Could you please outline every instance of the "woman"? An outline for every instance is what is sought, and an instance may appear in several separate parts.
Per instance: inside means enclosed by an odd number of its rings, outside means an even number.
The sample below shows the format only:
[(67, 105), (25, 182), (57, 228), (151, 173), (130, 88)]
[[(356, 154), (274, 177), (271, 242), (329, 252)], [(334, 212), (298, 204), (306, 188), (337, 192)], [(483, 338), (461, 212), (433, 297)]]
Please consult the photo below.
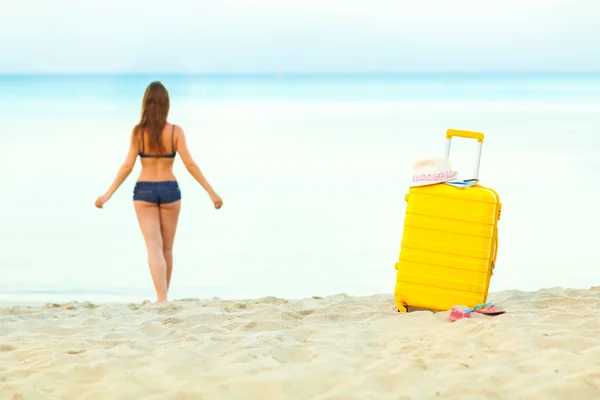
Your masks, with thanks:
[(148, 262), (156, 292), (158, 302), (166, 302), (173, 266), (173, 245), (181, 204), (181, 193), (172, 169), (177, 152), (190, 173), (208, 193), (216, 209), (220, 209), (223, 204), (222, 200), (209, 184), (189, 152), (183, 130), (179, 127), (166, 122), (170, 105), (168, 92), (160, 82), (152, 82), (144, 93), (140, 123), (134, 127), (130, 140), (129, 152), (113, 183), (106, 193), (99, 197), (94, 204), (101, 209), (132, 171), (138, 155), (141, 159), (142, 170), (134, 189), (134, 206), (148, 252)]

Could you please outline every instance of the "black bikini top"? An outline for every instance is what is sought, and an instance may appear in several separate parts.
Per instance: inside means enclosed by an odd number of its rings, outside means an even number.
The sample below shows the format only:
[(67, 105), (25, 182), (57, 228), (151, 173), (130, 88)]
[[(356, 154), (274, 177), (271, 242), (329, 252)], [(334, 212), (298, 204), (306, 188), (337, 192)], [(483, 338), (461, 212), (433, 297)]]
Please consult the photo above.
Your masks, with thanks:
[(144, 133), (142, 128), (142, 148), (140, 152), (139, 151), (139, 156), (142, 158), (173, 158), (176, 156), (176, 152), (174, 146), (174, 131), (175, 125), (173, 125), (172, 128), (172, 153), (164, 155), (156, 155), (148, 154), (144, 153)]

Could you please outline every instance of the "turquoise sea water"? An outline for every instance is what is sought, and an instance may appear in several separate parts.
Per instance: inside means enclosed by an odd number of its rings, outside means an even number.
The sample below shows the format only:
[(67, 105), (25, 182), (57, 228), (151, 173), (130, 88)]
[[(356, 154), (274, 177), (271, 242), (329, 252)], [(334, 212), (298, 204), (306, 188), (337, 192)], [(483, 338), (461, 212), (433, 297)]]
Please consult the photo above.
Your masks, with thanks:
[(600, 74), (570, 74), (498, 73), (460, 74), (412, 74), (321, 74), (299, 74), (223, 75), (172, 75), (168, 74), (146, 75), (0, 75), (0, 85), (3, 101), (52, 99), (73, 102), (73, 96), (89, 101), (100, 100), (107, 101), (107, 106), (133, 100), (139, 100), (140, 90), (152, 80), (159, 80), (166, 84), (172, 96), (181, 100), (201, 100), (214, 101), (231, 99), (262, 100), (270, 99), (285, 100), (422, 100), (426, 101), (439, 100), (508, 100), (563, 101), (567, 100), (596, 101), (600, 95)]
[[(172, 297), (250, 297), (271, 295), (294, 297), (345, 292), (351, 294), (392, 293), (405, 207), (404, 198), (414, 159), (442, 154), (446, 128), (476, 130), (486, 133), (480, 176), (482, 183), (499, 191), (505, 209), (500, 224), (500, 252), (491, 290), (529, 289), (552, 286), (586, 287), (600, 282), (595, 250), (599, 232), (598, 196), (600, 103), (600, 75), (514, 74), (411, 74), (401, 75), (75, 76), (0, 76), (1, 159), (0, 226), (0, 302), (101, 301), (134, 301), (154, 298), (142, 240), (132, 208), (131, 193), (139, 165), (103, 211), (93, 208), (94, 199), (108, 188), (127, 150), (128, 133), (137, 121), (143, 91), (151, 80), (161, 80), (171, 92), (171, 121), (184, 127), (195, 158), (226, 203), (217, 213), (202, 190), (177, 159), (175, 171), (183, 190), (183, 207), (176, 245)], [(463, 178), (472, 173), (474, 146), (465, 140), (453, 144), (452, 162)]]

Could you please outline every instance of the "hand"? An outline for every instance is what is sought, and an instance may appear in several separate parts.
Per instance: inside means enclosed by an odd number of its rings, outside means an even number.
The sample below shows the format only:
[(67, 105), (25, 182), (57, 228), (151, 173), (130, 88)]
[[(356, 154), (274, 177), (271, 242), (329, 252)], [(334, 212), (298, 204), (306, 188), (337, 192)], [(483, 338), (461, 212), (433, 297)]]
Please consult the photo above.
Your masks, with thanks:
[(222, 207), (223, 203), (223, 201), (219, 195), (213, 192), (211, 193), (210, 194), (210, 198), (213, 203), (215, 208), (218, 209), (219, 209)]
[(107, 194), (105, 194), (101, 196), (97, 198), (97, 199), (95, 202), (95, 206), (98, 208), (103, 208), (103, 206), (110, 198), (111, 197)]

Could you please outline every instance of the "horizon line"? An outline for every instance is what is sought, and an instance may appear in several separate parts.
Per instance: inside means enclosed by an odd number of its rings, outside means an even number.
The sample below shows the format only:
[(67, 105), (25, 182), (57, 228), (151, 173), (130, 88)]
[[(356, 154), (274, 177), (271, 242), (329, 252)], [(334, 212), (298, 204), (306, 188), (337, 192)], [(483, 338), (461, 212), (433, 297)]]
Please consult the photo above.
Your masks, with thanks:
[(60, 72), (0, 72), (0, 76), (4, 77), (8, 76), (12, 77), (17, 76), (27, 77), (32, 76), (118, 76), (150, 76), (154, 75), (167, 76), (277, 76), (281, 77), (288, 76), (391, 76), (414, 75), (432, 76), (433, 75), (600, 75), (600, 70), (559, 70), (555, 71), (515, 70), (486, 70), (468, 71), (463, 71), (350, 71), (339, 72), (327, 71), (320, 72), (314, 71), (310, 72), (296, 71), (287, 71), (238, 72), (146, 72)]

